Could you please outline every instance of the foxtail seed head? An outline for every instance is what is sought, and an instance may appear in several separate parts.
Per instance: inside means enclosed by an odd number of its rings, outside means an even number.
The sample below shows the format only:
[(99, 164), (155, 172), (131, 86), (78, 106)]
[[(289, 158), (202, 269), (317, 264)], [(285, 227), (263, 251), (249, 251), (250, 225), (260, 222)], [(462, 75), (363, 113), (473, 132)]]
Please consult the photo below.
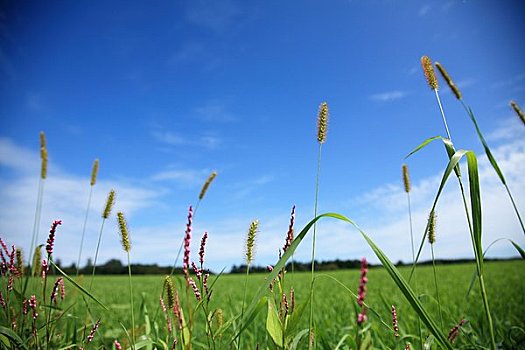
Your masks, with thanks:
[(409, 193), (411, 188), (411, 186), (409, 172), (408, 166), (405, 164), (403, 164), (402, 167), (402, 172), (404, 187), (406, 193)]
[(95, 159), (92, 170), (91, 177), (90, 185), (93, 186), (96, 184), (97, 175), (98, 173), (99, 163), (99, 159)]
[(41, 165), (41, 179), (46, 179), (47, 175), (48, 151), (47, 153), (46, 139), (45, 134), (42, 130), (40, 133), (40, 145)]
[(438, 90), (438, 83), (432, 63), (431, 59), (427, 56), (423, 56), (421, 59), (421, 63), (423, 70), (425, 76), (430, 87), (434, 90)]
[(167, 297), (167, 301), (169, 309), (173, 309), (174, 304), (175, 300), (175, 296), (173, 283), (170, 276), (169, 275), (165, 277), (164, 286), (166, 293)]
[(32, 265), (33, 269), (33, 277), (40, 276), (41, 272), (41, 263), (42, 259), (41, 252), (41, 246), (37, 246), (35, 249), (33, 257), (33, 261)]
[(434, 244), (436, 240), (435, 233), (435, 229), (436, 224), (435, 219), (436, 221), (436, 215), (434, 211), (432, 211), (429, 216), (428, 227), (428, 240), (430, 244)]
[(328, 106), (326, 102), (322, 102), (319, 107), (318, 118), (318, 125), (317, 123), (318, 129), (317, 138), (318, 142), (322, 144), (326, 141), (327, 128), (328, 118)]
[(217, 173), (216, 171), (213, 171), (209, 176), (203, 186), (199, 195), (199, 200), (202, 200), (204, 197), (207, 191), (209, 186), (214, 179), (216, 177)]
[(45, 134), (42, 130), (40, 133), (40, 148), (45, 148), (47, 147), (46, 143), (46, 139)]
[(257, 221), (259, 220), (254, 220), (250, 225), (247, 236), (246, 245), (246, 259), (247, 265), (250, 265), (253, 260), (254, 256), (254, 252), (255, 240), (259, 222)]
[(115, 201), (115, 191), (113, 190), (112, 189), (109, 193), (104, 210), (102, 216), (105, 220), (106, 219), (108, 218), (110, 214)]
[(121, 243), (124, 250), (125, 251), (129, 253), (131, 248), (131, 245), (129, 237), (129, 233), (126, 221), (123, 213), (122, 212), (118, 212), (117, 214), (119, 230), (121, 235)]
[(462, 100), (462, 96), (460, 91), (453, 81), (448, 73), (444, 68), (439, 62), (436, 62), (435, 65), (438, 69), (440, 73), (445, 80), (452, 91), (458, 100)]
[(518, 116), (525, 125), (525, 115), (524, 113), (519, 106), (515, 101), (511, 101), (510, 104), (511, 106), (517, 114)]
[(18, 272), (19, 276), (21, 276), (24, 274), (24, 270), (23, 253), (21, 249), (22, 248), (17, 248), (16, 251), (16, 268)]
[(46, 148), (41, 148), (41, 179), (45, 180), (47, 176), (48, 158), (48, 153)]

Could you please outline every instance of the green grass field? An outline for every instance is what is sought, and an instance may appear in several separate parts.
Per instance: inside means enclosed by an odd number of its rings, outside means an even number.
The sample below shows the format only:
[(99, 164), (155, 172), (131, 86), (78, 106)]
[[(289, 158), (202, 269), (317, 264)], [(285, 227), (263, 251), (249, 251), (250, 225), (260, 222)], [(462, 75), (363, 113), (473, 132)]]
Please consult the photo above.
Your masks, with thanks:
[[(316, 274), (315, 321), (318, 331), (317, 338), (319, 348), (334, 349), (345, 336), (340, 349), (356, 348), (352, 338), (356, 331), (355, 297), (342, 286), (357, 294), (359, 278), (359, 270), (345, 270)], [(369, 272), (368, 290), (366, 301), (371, 310), (369, 316), (373, 346), (380, 348), (403, 348), (406, 342), (417, 344), (418, 333), (417, 316), (383, 268), (372, 268)], [(486, 280), (496, 331), (497, 341), (507, 348), (520, 345), (524, 347), (525, 309), (525, 262), (521, 261), (486, 262)], [(475, 283), (470, 296), (466, 294), (475, 269), (475, 263), (454, 265), (439, 265), (437, 270), (444, 316), (444, 333), (448, 333), (453, 326), (463, 318), (469, 321), (455, 344), (459, 347), (488, 342), (488, 335), (479, 296), (479, 288)], [(125, 343), (125, 335), (118, 321), (129, 326), (130, 311), (128, 293), (127, 276), (96, 276), (93, 294), (112, 311), (106, 312), (93, 305), (93, 314), (101, 318), (101, 328), (95, 341), (109, 345), (116, 339), (121, 339)], [(143, 335), (147, 329), (142, 304), (143, 299), (150, 319), (151, 333), (166, 334), (166, 323), (159, 307), (159, 298), (164, 276), (133, 276), (134, 287), (137, 335)], [(217, 281), (210, 303), (212, 309), (219, 308), (223, 310), (225, 321), (240, 313), (245, 275), (223, 275)], [(260, 349), (275, 348), (265, 328), (267, 310), (263, 310), (242, 336), (246, 344), (259, 345)], [(438, 312), (433, 290), (432, 266), (424, 266), (417, 269), (417, 278), (423, 303), (437, 320)], [(285, 279), (285, 286), (294, 286), (297, 306), (308, 299), (309, 273), (288, 273)], [(194, 333), (196, 347), (206, 347), (205, 323), (201, 313), (197, 309)], [(265, 282), (266, 274), (251, 274), (248, 280), (248, 296), (253, 295), (256, 288)], [(401, 339), (396, 342), (391, 329), (391, 304), (396, 305)], [(177, 276), (182, 303), (184, 304), (184, 293), (183, 276)], [(227, 349), (232, 332), (225, 332), (221, 348)], [(301, 321), (300, 330), (309, 328), (306, 313)], [(80, 310), (86, 310), (80, 298), (76, 298)], [(399, 269), (407, 279), (410, 268)], [(305, 336), (299, 348), (307, 347)], [(75, 290), (70, 286), (66, 286), (68, 290)], [(192, 294), (191, 301), (194, 305), (194, 298)], [(76, 294), (76, 290), (68, 299)]]

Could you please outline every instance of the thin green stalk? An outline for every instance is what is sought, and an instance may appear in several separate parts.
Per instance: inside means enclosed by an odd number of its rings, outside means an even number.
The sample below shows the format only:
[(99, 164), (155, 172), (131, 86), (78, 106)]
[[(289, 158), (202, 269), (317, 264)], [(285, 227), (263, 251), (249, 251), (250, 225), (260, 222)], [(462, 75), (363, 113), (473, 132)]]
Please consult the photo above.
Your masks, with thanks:
[(431, 244), (432, 263), (433, 269), (434, 280), (436, 292), (436, 297), (438, 305), (440, 318), (441, 326), (441, 330), (445, 329), (444, 328), (444, 325), (442, 311), (439, 293), (436, 270), (434, 252), (434, 247), (433, 249), (434, 244)]
[[(407, 200), (409, 219), (409, 225), (411, 240), (411, 247), (413, 263), (413, 275), (414, 279), (413, 286), (416, 296), (418, 292), (416, 272), (416, 262), (414, 242), (413, 227), (412, 219), (411, 206), (410, 196), (409, 192), (405, 192), (407, 193)], [(423, 343), (422, 332), (421, 321), (418, 316), (418, 333), (420, 345), (420, 348), (423, 349)]]
[(83, 244), (88, 217), (91, 204), (93, 188), (93, 186), (90, 186), (90, 192), (89, 194), (87, 206), (84, 220), (83, 227), (80, 244), (79, 252), (77, 261), (76, 272), (76, 276), (80, 275), (79, 274), (81, 257), (83, 248)]
[(131, 331), (132, 335), (131, 334), (132, 340), (132, 349), (135, 349), (136, 340), (135, 335), (135, 322), (134, 317), (133, 296), (132, 279), (131, 270), (131, 266), (129, 250), (128, 252), (127, 250), (128, 268), (129, 283), (130, 295), (131, 317), (132, 321), (132, 327)]
[[(310, 305), (309, 328), (310, 336), (312, 336), (312, 332), (314, 332), (314, 284), (315, 280), (314, 276), (315, 268), (315, 258), (316, 236), (316, 224), (315, 222), (313, 227), (312, 246), (311, 274), (310, 300)], [(321, 166), (322, 144), (320, 142), (318, 152), (317, 172), (316, 181), (316, 186), (314, 208), (314, 217), (317, 217), (318, 205), (319, 189), (319, 185)], [(309, 341), (309, 349), (311, 350), (313, 345), (315, 349), (315, 342)]]
[[(40, 178), (38, 189), (37, 202), (36, 206), (32, 237), (29, 255), (28, 265), (31, 266), (31, 276), (33, 275), (34, 269), (34, 265), (32, 260), (35, 246), (38, 241), (39, 227), (40, 227), (42, 206), (43, 200), (43, 196), (45, 181), (44, 179)], [(27, 279), (30, 276), (26, 276)], [(25, 287), (24, 289), (24, 295), (25, 293)]]
[[(250, 264), (247, 264), (245, 279), (244, 288), (243, 298), (241, 311), (241, 315), (240, 320), (243, 320), (244, 314), (245, 303), (247, 291), (247, 284), (249, 272)], [(239, 335), (239, 337), (237, 345), (237, 349), (240, 349), (242, 332)]]
[[(476, 239), (474, 235), (474, 232), (470, 217), (467, 203), (465, 193), (458, 167), (458, 171), (455, 172), (459, 183), (464, 206), (465, 211), (467, 218), (470, 233), (476, 257), (477, 267), (481, 291), (485, 312), (487, 318), (492, 348), (493, 350), (497, 350), (493, 325), (492, 319), (490, 313), (488, 300), (485, 291), (484, 281), (482, 267), (483, 256), (481, 251), (478, 251), (476, 244)], [(446, 121), (445, 115), (443, 109), (439, 96), (437, 89), (434, 89), (437, 101), (449, 140), (452, 142)]]
[(104, 226), (104, 224), (106, 220), (104, 217), (103, 219), (100, 230), (98, 239), (97, 244), (94, 260), (92, 271), (92, 274), (90, 282), (89, 291), (91, 291), (92, 286), (95, 274), (98, 256), (100, 244)]

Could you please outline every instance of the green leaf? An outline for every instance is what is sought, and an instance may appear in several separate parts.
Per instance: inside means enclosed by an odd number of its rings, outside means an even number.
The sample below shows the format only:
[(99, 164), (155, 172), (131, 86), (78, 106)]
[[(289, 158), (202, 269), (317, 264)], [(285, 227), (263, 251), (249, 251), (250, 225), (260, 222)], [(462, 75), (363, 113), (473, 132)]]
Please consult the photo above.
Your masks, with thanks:
[(444, 139), (440, 136), (433, 136), (435, 137), (428, 138), (428, 139), (424, 141), (412, 151), (405, 157), (405, 159), (409, 157), (419, 151), (425, 147), (430, 143), (434, 141), (440, 139)]
[(269, 334), (274, 342), (279, 348), (283, 348), (283, 334), (282, 325), (274, 302), (270, 297), (268, 300), (268, 312), (266, 324), (266, 328)]
[(372, 340), (370, 331), (367, 331), (362, 341), (361, 342), (359, 350), (371, 350), (372, 348)]
[(289, 348), (289, 350), (293, 350), (297, 349), (297, 347), (302, 337), (303, 337), (308, 334), (309, 334), (309, 329), (307, 328), (301, 331), (296, 335), (295, 336)]
[(28, 349), (26, 344), (23, 341), (15, 332), (8, 328), (1, 326), (0, 327), (0, 334), (9, 340), (10, 344), (16, 346), (17, 349)]

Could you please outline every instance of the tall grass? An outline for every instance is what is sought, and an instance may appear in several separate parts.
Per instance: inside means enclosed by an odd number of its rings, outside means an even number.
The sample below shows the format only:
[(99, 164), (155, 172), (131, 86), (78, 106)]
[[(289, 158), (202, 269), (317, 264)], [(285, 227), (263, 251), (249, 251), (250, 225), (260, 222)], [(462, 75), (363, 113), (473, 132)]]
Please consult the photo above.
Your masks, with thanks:
[[(413, 265), (409, 271), (398, 269), (375, 241), (351, 219), (339, 213), (318, 213), (322, 145), (326, 141), (327, 105), (321, 104), (318, 119), (318, 140), (319, 144), (315, 192), (314, 215), (296, 236), (293, 229), (295, 206), (292, 211), (284, 246), (270, 272), (263, 274), (250, 274), (257, 222), (251, 223), (246, 244), (246, 272), (243, 280), (233, 280), (234, 276), (211, 275), (204, 265), (204, 253), (208, 232), (204, 233), (198, 254), (199, 264), (191, 261), (190, 245), (194, 215), (216, 173), (212, 173), (201, 190), (195, 210), (190, 205), (183, 243), (183, 274), (171, 275), (138, 287), (148, 290), (140, 302), (139, 312), (135, 313), (134, 283), (139, 277), (132, 274), (130, 253), (131, 247), (127, 223), (122, 212), (116, 213), (122, 246), (127, 255), (127, 280), (116, 277), (111, 280), (95, 276), (95, 269), (104, 223), (109, 218), (116, 192), (111, 191), (102, 215), (102, 221), (89, 288), (84, 287), (82, 277), (72, 278), (56, 265), (52, 257), (56, 229), (60, 221), (53, 222), (45, 247), (47, 254), (40, 276), (32, 277), (42, 262), (35, 251), (31, 269), (23, 267), (21, 251), (0, 240), (0, 347), (10, 349), (124, 348), (129, 349), (264, 349), (268, 348), (285, 349), (324, 348), (336, 349), (409, 348), (418, 342), (421, 348), (430, 349), (521, 347), (525, 345), (525, 324), (522, 319), (524, 299), (502, 301), (495, 297), (499, 281), (486, 272), (482, 242), (482, 210), (477, 158), (473, 151), (455, 148), (452, 142), (431, 61), (427, 56), (422, 61), (425, 75), (437, 101), (446, 136), (427, 139), (409, 155), (419, 152), (434, 140), (443, 141), (449, 159), (436, 192), (422, 240), (416, 253), (412, 228), (408, 168), (403, 166), (403, 178), (407, 195)], [(477, 284), (473, 289), (480, 297), (462, 300), (467, 306), (451, 308), (450, 299), (457, 298), (458, 290), (449, 287), (451, 276), (442, 276), (447, 267), (437, 265), (434, 253), (436, 205), (453, 171), (458, 180), (474, 254)], [(351, 237), (359, 237), (381, 263), (382, 269), (368, 269), (367, 260), (363, 259), (360, 277), (352, 271), (352, 279), (340, 280), (341, 274), (318, 274), (315, 270), (316, 226), (319, 220), (331, 220), (352, 227)], [(308, 235), (312, 240), (311, 271), (294, 279), (292, 287), (287, 284), (287, 264)], [(81, 305), (71, 292), (69, 299), (58, 302), (58, 294), (63, 285), (92, 303), (91, 322), (83, 322)], [(418, 260), (428, 237), (432, 256), (432, 271), (418, 264)], [(464, 190), (459, 164), (462, 159), (467, 159), (468, 192)], [(162, 311), (163, 318), (150, 318), (148, 310), (155, 305)], [(129, 290), (129, 306), (122, 296), (125, 292), (116, 293), (124, 284)], [(55, 272), (61, 276), (53, 283), (48, 283), (47, 278)], [(31, 249), (42, 246), (34, 233)], [(469, 112), (484, 146), (485, 144), (473, 115)], [(373, 283), (388, 283), (387, 288), (377, 289)], [(179, 300), (178, 289), (186, 291), (184, 300)], [(516, 243), (511, 242), (524, 257), (523, 249)], [(39, 189), (40, 210), (43, 195)], [(382, 275), (382, 281), (371, 277)], [(499, 310), (493, 319), (491, 312)], [(31, 278), (37, 283), (27, 284)]]

